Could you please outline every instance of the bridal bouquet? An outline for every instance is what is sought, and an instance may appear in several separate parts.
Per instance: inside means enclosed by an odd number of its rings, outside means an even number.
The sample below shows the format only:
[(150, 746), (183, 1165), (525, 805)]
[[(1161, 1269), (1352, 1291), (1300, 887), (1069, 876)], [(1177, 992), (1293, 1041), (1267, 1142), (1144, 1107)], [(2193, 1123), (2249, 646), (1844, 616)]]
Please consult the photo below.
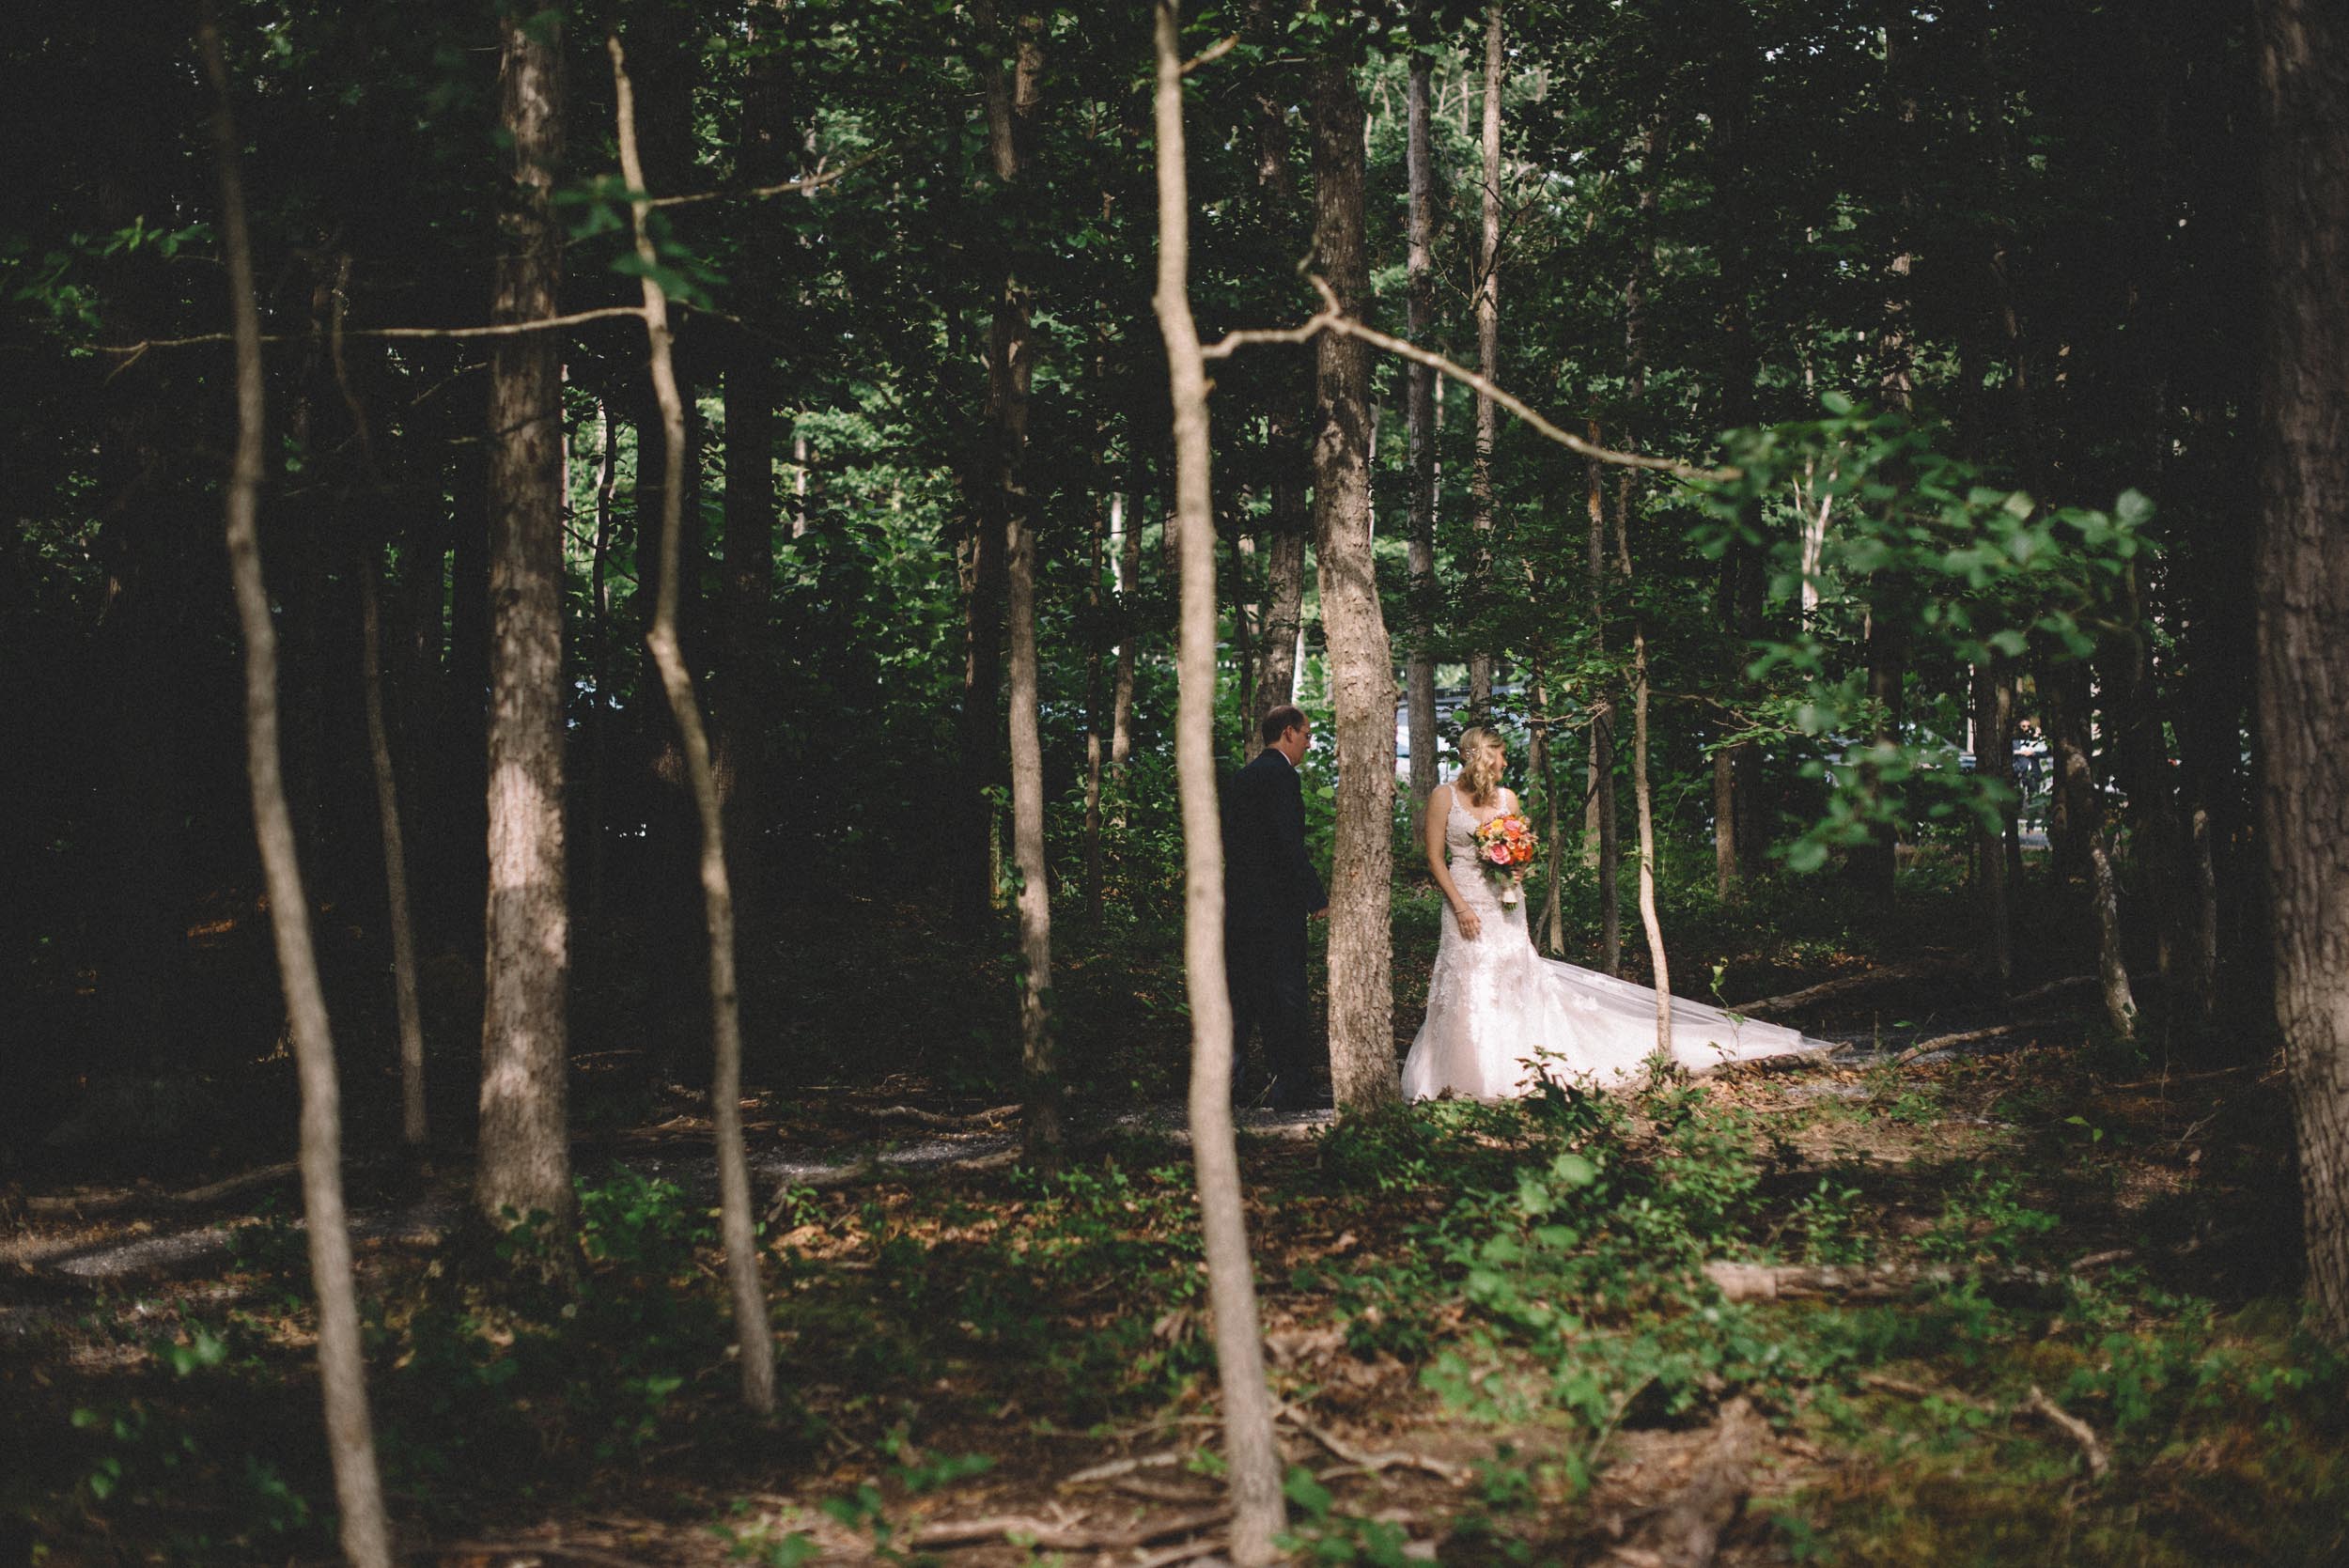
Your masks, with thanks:
[(1526, 816), (1506, 812), (1479, 826), (1473, 833), (1478, 858), (1486, 876), (1500, 884), (1500, 902), (1506, 907), (1517, 903), (1519, 887), (1539, 851), (1539, 842)]

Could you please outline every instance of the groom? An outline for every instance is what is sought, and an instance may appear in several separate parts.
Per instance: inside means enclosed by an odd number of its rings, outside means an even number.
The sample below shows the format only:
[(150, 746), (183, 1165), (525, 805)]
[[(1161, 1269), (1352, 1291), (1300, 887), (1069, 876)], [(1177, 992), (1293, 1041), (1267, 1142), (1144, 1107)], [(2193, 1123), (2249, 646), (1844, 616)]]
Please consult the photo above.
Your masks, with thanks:
[(1309, 722), (1300, 708), (1284, 705), (1271, 709), (1260, 723), (1263, 753), (1231, 778), (1222, 801), (1222, 835), (1225, 862), (1225, 949), (1232, 1007), (1234, 1070), (1252, 1031), (1261, 1024), (1271, 1080), (1268, 1093), (1273, 1110), (1296, 1111), (1320, 1103), (1309, 1059), (1306, 919), (1327, 915), (1328, 900), (1306, 850), (1299, 768), (1309, 747)]

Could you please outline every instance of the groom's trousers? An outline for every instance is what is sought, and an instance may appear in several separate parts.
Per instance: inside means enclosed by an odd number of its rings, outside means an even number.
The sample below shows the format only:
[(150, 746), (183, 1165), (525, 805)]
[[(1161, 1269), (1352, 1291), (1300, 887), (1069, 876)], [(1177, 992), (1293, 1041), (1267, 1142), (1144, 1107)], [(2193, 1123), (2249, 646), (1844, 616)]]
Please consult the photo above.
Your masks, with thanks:
[(1233, 1054), (1236, 1072), (1252, 1032), (1262, 1028), (1267, 1066), (1275, 1079), (1275, 1100), (1292, 1100), (1310, 1094), (1314, 1082), (1310, 1048), (1310, 1006), (1305, 934), (1300, 921), (1295, 933), (1230, 926), (1226, 928), (1227, 978), (1233, 1011)]

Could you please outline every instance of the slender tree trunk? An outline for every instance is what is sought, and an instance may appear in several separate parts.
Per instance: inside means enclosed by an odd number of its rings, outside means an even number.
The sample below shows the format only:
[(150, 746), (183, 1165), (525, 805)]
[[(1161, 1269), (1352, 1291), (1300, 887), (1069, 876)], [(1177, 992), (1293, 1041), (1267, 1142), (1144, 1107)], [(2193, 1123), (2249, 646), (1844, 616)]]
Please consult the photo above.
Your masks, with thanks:
[(1113, 820), (1117, 828), (1125, 827), (1125, 797), (1133, 746), (1133, 724), (1139, 629), (1137, 609), (1142, 554), (1140, 523), (1132, 497), (1121, 492), (1111, 497), (1111, 531), (1116, 538), (1120, 635), (1112, 681), (1110, 768), (1118, 791), (1118, 802)]
[[(542, 1212), (559, 1235), (568, 1232), (572, 1212), (567, 1112), (567, 999), (569, 946), (563, 812), (564, 694), (561, 646), (563, 475), (557, 340), (544, 333), (497, 338), (490, 370), (490, 705), (488, 747), (490, 894), (487, 905), (483, 1067), (474, 1203), (492, 1226)], [(561, 52), (554, 21), (510, 10), (500, 12), (502, 117), (506, 147), (493, 322), (518, 321), (556, 314), (563, 238), (550, 200), (561, 155)]]
[(395, 1002), (399, 1043), (403, 1141), (412, 1153), (421, 1153), (428, 1134), (424, 1077), (424, 1048), (405, 849), (383, 695), (380, 549), (370, 540), (360, 574), (363, 613), (363, 685), (365, 710), (384, 859)]
[(611, 629), (611, 598), (608, 579), (617, 474), (616, 448), (618, 428), (608, 399), (598, 398), (598, 411), (600, 443), (596, 494), (595, 535), (590, 571), (591, 669), (593, 694), (587, 716), (590, 802), (583, 820), (588, 837), (586, 908), (593, 914), (602, 911), (606, 881), (612, 792), (610, 737), (614, 670)]
[[(1601, 925), (1600, 967), (1611, 976), (1621, 973), (1621, 942), (1619, 814), (1616, 800), (1614, 740), (1615, 703), (1613, 694), (1603, 686), (1592, 692), (1589, 749), (1590, 815), (1586, 839), (1594, 863)], [(1587, 575), (1594, 654), (1603, 656), (1605, 649), (1606, 581), (1609, 570), (1601, 467), (1595, 458), (1587, 460), (1588, 495)], [(1590, 439), (1596, 444), (1600, 428), (1594, 419), (1589, 427)]]
[[(1976, 858), (1985, 955), (2002, 991), (2011, 988), (2014, 971), (2009, 883), (2004, 845), (2006, 821), (2013, 815), (2011, 804), (2000, 804), (1996, 822), (1975, 822)], [(1975, 667), (1973, 675), (1977, 775), (2009, 785), (2014, 782), (2011, 687), (2002, 679), (1999, 665), (1986, 662)]]
[(1566, 861), (1562, 837), (1555, 762), (1551, 736), (1551, 715), (1546, 660), (1537, 653), (1532, 662), (1532, 712), (1529, 764), (1531, 773), (1541, 788), (1546, 818), (1543, 831), (1549, 862), (1544, 922), (1544, 944), (1554, 956), (1563, 955), (1562, 883)]
[(1656, 842), (1652, 795), (1648, 774), (1649, 737), (1648, 718), (1650, 692), (1644, 619), (1634, 614), (1634, 734), (1631, 765), (1639, 838), (1639, 906), (1651, 960), (1659, 1053), (1670, 1056), (1672, 1037), (1672, 1003), (1670, 971), (1656, 899)]
[[(1475, 310), (1481, 373), (1489, 380), (1499, 380), (1500, 323), (1498, 297), (1501, 231), (1501, 99), (1504, 74), (1501, 0), (1493, 0), (1488, 8), (1485, 54), (1482, 135), (1482, 227)], [(1490, 542), (1495, 523), (1492, 465), (1499, 410), (1490, 395), (1481, 390), (1476, 394), (1474, 444), (1470, 482), (1470, 520), (1474, 542), (1468, 598), (1475, 618), (1476, 641), (1469, 653), (1470, 702), (1480, 718), (1491, 711), (1496, 661), (1490, 632), (1491, 558)]]
[[(1017, 900), (1024, 970), (1020, 1006), (1026, 1145), (1032, 1157), (1056, 1148), (1061, 1141), (1058, 1074), (1050, 1013), (1050, 912), (1046, 858), (1035, 617), (1036, 539), (1023, 470), (1030, 387), (1035, 348), (1025, 293), (1016, 264), (1007, 262), (995, 307), (989, 364), (990, 466), (986, 501), (1003, 530), (1009, 630), (1009, 748), (1014, 862), (1020, 879)], [(1025, 14), (1015, 23), (1008, 69), (988, 68), (986, 96), (994, 177), (1003, 188), (1019, 184), (1036, 131), (1044, 68), (1042, 17)], [(995, 29), (993, 0), (981, 0), (974, 13), (982, 29)]]
[(206, 4), (197, 31), (203, 69), (217, 99), (212, 130), (234, 339), (237, 440), (225, 508), (226, 541), (245, 656), (244, 701), (251, 799), (283, 991), (295, 1048), (301, 1097), (300, 1158), (312, 1281), (318, 1305), (318, 1358), (344, 1555), (358, 1568), (389, 1568), (394, 1560), (369, 1418), (362, 1341), (340, 1169), (339, 1094), (333, 1045), (299, 864), (280, 753), (276, 631), (262, 574), (257, 520), (266, 437), (261, 337), (246, 210), (220, 34), (212, 6)]
[[(423, 1040), (407, 864), (384, 690), (381, 565), (382, 544), (371, 525), (359, 540), (358, 567), (362, 616), (361, 675), (364, 708), (385, 869), (386, 912), (393, 955), (392, 970), (401, 1079), (403, 1141), (420, 1160), (427, 1137)], [(344, 350), (344, 325), (352, 261), (347, 252), (338, 258), (331, 308), (330, 356), (334, 379), (349, 413), (367, 474), (370, 510), (381, 504), (382, 479), (367, 415), (351, 380)]]
[[(1407, 456), (1409, 473), (1409, 640), (1408, 696), (1410, 786), (1414, 811), (1422, 808), (1439, 781), (1434, 635), (1436, 610), (1435, 545), (1437, 456), (1433, 427), (1437, 377), (1433, 368), (1413, 362), (1407, 368)], [(1434, 327), (1433, 183), (1430, 129), (1431, 61), (1422, 51), (1410, 57), (1408, 82), (1408, 334), (1413, 343), (1428, 343)]]
[[(1312, 420), (1311, 394), (1299, 362), (1283, 358), (1266, 366), (1269, 383), (1266, 428), (1270, 472), (1270, 507), (1265, 551), (1267, 583), (1260, 634), (1261, 655), (1251, 721), (1294, 699), (1311, 514), (1307, 492), (1311, 474), (1306, 430)], [(1268, 71), (1258, 76), (1255, 93), (1259, 189), (1265, 227), (1286, 246), (1301, 250), (1287, 118), (1290, 92)], [(1252, 0), (1250, 25), (1260, 30), (1268, 23), (1265, 0)], [(1254, 740), (1252, 722), (1243, 747)]]
[[(1371, 391), (1367, 348), (1353, 337), (1325, 332), (1315, 342), (1317, 422), (1314, 449), (1315, 533), (1321, 604), (1335, 695), (1338, 774), (1329, 946), (1329, 1039), (1336, 1103), (1351, 1113), (1392, 1102), (1400, 1091), (1394, 1060), (1390, 921), (1392, 865), (1394, 681), (1373, 563), (1368, 452)], [(1310, 68), (1316, 209), (1316, 254), (1342, 309), (1354, 314), (1369, 297), (1364, 234), (1363, 110), (1352, 73), (1358, 46), (1333, 46)]]
[[(1086, 742), (1085, 807), (1085, 890), (1087, 921), (1097, 928), (1102, 920), (1104, 874), (1102, 790), (1105, 755), (1105, 697), (1101, 637), (1109, 503), (1097, 476), (1088, 575), (1085, 665)], [(1096, 440), (1106, 440), (1106, 432), (1098, 432)]]
[(1270, 1563), (1280, 1557), (1272, 1542), (1285, 1523), (1281, 1474), (1229, 1102), (1232, 1023), (1223, 954), (1222, 861), (1212, 735), (1217, 671), (1207, 380), (1188, 294), (1188, 198), (1182, 121), (1182, 61), (1174, 0), (1157, 0), (1155, 110), (1159, 235), (1155, 303), (1169, 360), (1176, 469), (1176, 507), (1183, 514), (1177, 764), (1185, 844), (1187, 991), (1192, 1022), (1190, 1122), (1224, 1420), (1225, 1457), (1233, 1514), (1228, 1553), (1243, 1568)]
[(2086, 665), (2077, 662), (2043, 668), (2040, 682), (2053, 757), (2070, 799), (2090, 882), (2092, 911), (2098, 936), (2099, 978), (2108, 1023), (2117, 1040), (2133, 1043), (2137, 1035), (2138, 1011), (2125, 965), (2116, 879), (2088, 752), (2088, 681)]
[[(733, 896), (724, 852), (724, 824), (711, 749), (677, 630), (687, 430), (685, 411), (674, 364), (665, 292), (658, 277), (657, 254), (648, 225), (651, 203), (641, 194), (630, 202), (652, 380), (660, 407), (666, 457), (661, 504), (659, 591), (646, 638), (679, 738), (700, 825), (699, 875), (704, 896), (713, 1053), (712, 1107), (721, 1202), (721, 1230), (734, 1317), (742, 1398), (751, 1410), (767, 1415), (776, 1407), (773, 1343), (759, 1262), (741, 1122), (741, 1044)], [(646, 193), (646, 175), (638, 151), (632, 90), (619, 37), (606, 37), (615, 86), (615, 122), (623, 177), (631, 192)]]
[(2336, 1343), (2349, 1343), (2349, 839), (2341, 831), (2349, 805), (2349, 645), (2340, 633), (2349, 617), (2349, 431), (2341, 413), (2349, 401), (2349, 21), (2325, 0), (2259, 0), (2257, 43), (2265, 137), (2263, 170), (2265, 272), (2260, 483), (2258, 708), (2265, 759), (2263, 818), (2272, 882), (2277, 1009), (2291, 1071), (2308, 1255), (2308, 1287), (2318, 1328)]

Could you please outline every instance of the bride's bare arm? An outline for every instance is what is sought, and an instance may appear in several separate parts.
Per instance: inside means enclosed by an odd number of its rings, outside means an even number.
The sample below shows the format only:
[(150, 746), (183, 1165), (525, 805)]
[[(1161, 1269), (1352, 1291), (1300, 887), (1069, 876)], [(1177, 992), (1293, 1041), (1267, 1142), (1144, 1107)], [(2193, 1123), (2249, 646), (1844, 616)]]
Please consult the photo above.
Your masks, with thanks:
[(1467, 905), (1450, 873), (1447, 862), (1446, 827), (1452, 797), (1452, 785), (1439, 784), (1431, 793), (1424, 811), (1423, 845), (1431, 876), (1453, 911), (1463, 937), (1474, 940), (1481, 932), (1481, 918)]

